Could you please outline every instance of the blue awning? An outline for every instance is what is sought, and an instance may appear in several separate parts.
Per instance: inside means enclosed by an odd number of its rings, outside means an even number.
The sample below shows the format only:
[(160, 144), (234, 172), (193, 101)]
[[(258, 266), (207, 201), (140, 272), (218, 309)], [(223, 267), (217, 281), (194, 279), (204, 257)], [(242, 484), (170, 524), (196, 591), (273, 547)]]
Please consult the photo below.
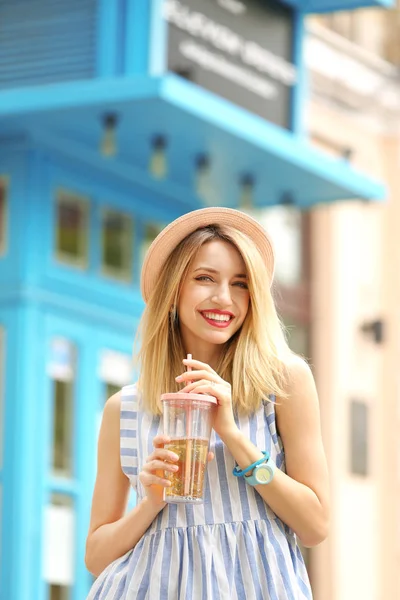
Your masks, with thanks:
[(331, 12), (343, 10), (351, 10), (360, 8), (373, 7), (391, 8), (395, 6), (397, 0), (284, 0), (286, 4), (296, 7), (307, 13), (318, 13)]
[[(30, 133), (39, 139), (41, 135), (61, 151), (68, 150), (77, 158), (82, 154), (82, 165), (86, 158), (108, 167), (132, 183), (137, 181), (153, 193), (163, 193), (166, 198), (179, 197), (182, 202), (195, 203), (194, 177), (196, 157), (204, 153), (209, 156), (211, 165), (210, 184), (215, 194), (214, 204), (237, 205), (239, 194), (239, 176), (250, 173), (255, 180), (254, 205), (263, 206), (289, 200), (301, 207), (306, 207), (322, 202), (331, 202), (342, 199), (384, 199), (386, 189), (380, 182), (355, 169), (344, 159), (334, 159), (312, 147), (308, 142), (177, 76), (170, 74), (163, 77), (151, 78), (146, 76), (48, 85), (43, 87), (10, 90), (0, 93), (0, 130), (6, 135)], [(157, 135), (164, 135), (167, 142), (168, 177), (161, 182), (152, 180), (148, 172), (151, 141)], [(117, 114), (117, 129), (118, 155), (107, 162), (98, 151), (102, 130), (102, 119), (106, 113)]]

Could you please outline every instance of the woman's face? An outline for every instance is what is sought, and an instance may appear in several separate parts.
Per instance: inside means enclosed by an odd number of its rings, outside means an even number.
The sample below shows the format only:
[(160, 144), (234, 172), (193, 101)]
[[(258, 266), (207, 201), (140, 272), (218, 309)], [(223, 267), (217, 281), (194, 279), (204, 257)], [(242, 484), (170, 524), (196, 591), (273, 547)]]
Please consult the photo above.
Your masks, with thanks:
[(192, 353), (194, 358), (202, 354), (204, 361), (204, 353), (212, 351), (214, 346), (223, 344), (229, 340), (232, 336), (242, 325), (248, 311), (249, 303), (249, 294), (245, 264), (240, 254), (234, 246), (227, 242), (220, 240), (214, 240), (203, 245), (197, 254), (183, 283), (178, 304), (178, 311), (181, 333), (186, 351)]

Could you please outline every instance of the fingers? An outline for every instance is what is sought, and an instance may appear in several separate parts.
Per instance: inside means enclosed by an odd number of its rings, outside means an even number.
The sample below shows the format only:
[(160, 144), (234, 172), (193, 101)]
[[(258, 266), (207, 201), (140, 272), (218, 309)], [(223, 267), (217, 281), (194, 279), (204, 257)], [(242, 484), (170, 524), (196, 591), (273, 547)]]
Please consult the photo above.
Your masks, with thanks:
[(184, 387), (180, 392), (188, 393), (191, 392), (197, 393), (208, 394), (216, 397), (216, 392), (218, 395), (218, 390), (217, 386), (212, 384), (212, 382), (205, 380), (201, 380), (201, 381), (190, 384)]
[(178, 471), (179, 468), (178, 465), (174, 464), (158, 459), (154, 459), (145, 463), (142, 470), (147, 472), (152, 473), (158, 470), (174, 472)]
[(215, 456), (214, 453), (210, 451), (209, 453), (208, 451), (207, 461), (209, 462), (213, 461)]
[(139, 479), (144, 487), (148, 487), (152, 485), (159, 485), (162, 487), (170, 487), (171, 483), (168, 479), (165, 478), (165, 472), (175, 473), (180, 468), (175, 464), (179, 457), (175, 452), (171, 452), (164, 447), (164, 445), (171, 441), (169, 437), (164, 435), (157, 435), (153, 441), (154, 451), (148, 456), (142, 470), (139, 475)]
[(177, 454), (166, 449), (164, 448), (158, 447), (146, 458), (146, 463), (149, 463), (155, 460), (176, 462), (179, 458)]
[(216, 373), (207, 363), (203, 363), (203, 362), (191, 359), (183, 359), (183, 363), (187, 366), (189, 366), (197, 370), (205, 370), (208, 372), (216, 374)]
[(164, 487), (169, 487), (172, 485), (170, 481), (160, 476), (153, 473), (150, 473), (146, 471), (142, 471), (139, 476), (140, 481), (144, 487), (148, 487), (154, 485), (158, 485)]
[(161, 434), (162, 435), (157, 435), (153, 440), (153, 446), (156, 448), (162, 447), (166, 444), (170, 442), (170, 437), (166, 436)]
[(193, 389), (198, 387), (201, 385), (214, 385), (215, 387), (215, 383), (213, 384), (209, 381), (211, 380), (203, 379), (199, 379), (201, 380), (191, 382), (186, 385), (181, 391), (188, 391), (189, 389)]
[(218, 381), (219, 377), (215, 373), (204, 370), (197, 370), (195, 371), (185, 372), (177, 376), (176, 379), (178, 381), (196, 380), (203, 379)]
[(165, 472), (175, 472), (179, 469), (178, 465), (174, 464), (179, 459), (178, 455), (162, 447), (162, 445), (169, 442), (170, 438), (161, 435), (154, 438), (153, 443), (156, 446), (154, 450), (147, 458), (142, 470), (139, 475), (139, 479), (144, 487), (148, 487), (154, 485), (158, 485), (162, 487), (170, 487), (171, 483), (165, 476)]

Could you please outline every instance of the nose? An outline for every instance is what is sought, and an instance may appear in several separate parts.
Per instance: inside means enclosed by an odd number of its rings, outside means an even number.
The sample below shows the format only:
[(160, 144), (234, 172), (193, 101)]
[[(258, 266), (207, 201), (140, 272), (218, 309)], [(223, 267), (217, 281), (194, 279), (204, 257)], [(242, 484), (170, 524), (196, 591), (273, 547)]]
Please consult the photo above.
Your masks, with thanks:
[(227, 307), (232, 305), (232, 300), (231, 291), (229, 283), (225, 283), (221, 282), (218, 286), (216, 290), (214, 290), (214, 294), (210, 300), (215, 303), (222, 307)]

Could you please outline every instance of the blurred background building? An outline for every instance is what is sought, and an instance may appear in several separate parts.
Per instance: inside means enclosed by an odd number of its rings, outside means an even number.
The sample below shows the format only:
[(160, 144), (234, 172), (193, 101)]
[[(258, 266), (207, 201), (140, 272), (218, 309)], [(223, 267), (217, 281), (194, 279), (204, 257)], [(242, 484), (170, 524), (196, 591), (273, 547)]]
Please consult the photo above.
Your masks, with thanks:
[(305, 553), (316, 600), (394, 600), (400, 597), (399, 564), (399, 432), (400, 248), (397, 238), (400, 149), (400, 11), (388, 0), (247, 0), (189, 0), (162, 2), (157, 0), (0, 0), (0, 582), (1, 598), (13, 600), (82, 600), (92, 581), (84, 566), (84, 550), (95, 471), (97, 431), (105, 398), (132, 380), (131, 357), (133, 336), (143, 306), (138, 287), (141, 261), (148, 245), (163, 226), (178, 215), (201, 206), (219, 204), (250, 210), (267, 228), (275, 241), (278, 262), (275, 294), (294, 349), (307, 357), (314, 370), (320, 395), (324, 441), (330, 468), (332, 492), (332, 532), (326, 543)]

